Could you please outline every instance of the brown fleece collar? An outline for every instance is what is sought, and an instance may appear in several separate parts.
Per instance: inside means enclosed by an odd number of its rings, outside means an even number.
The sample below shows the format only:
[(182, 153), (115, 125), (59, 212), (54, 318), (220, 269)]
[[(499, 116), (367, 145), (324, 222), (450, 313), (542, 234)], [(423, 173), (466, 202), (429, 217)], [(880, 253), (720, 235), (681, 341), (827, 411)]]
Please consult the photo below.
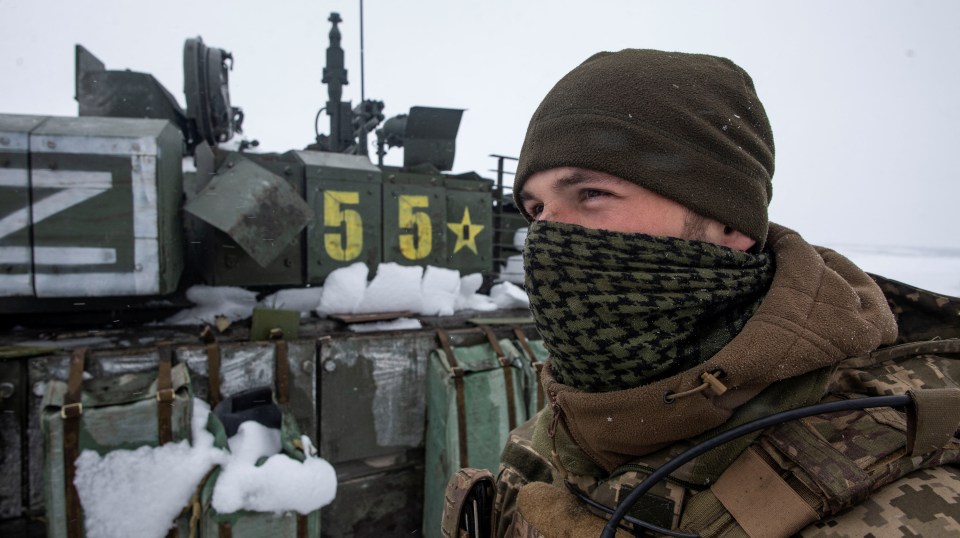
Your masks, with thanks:
[[(542, 381), (569, 434), (589, 457), (609, 471), (630, 460), (657, 450), (671, 443), (700, 434), (725, 422), (736, 408), (754, 397), (773, 382), (802, 374), (872, 350), (896, 339), (896, 321), (880, 289), (869, 276), (844, 257), (830, 250), (812, 246), (791, 230), (771, 223), (768, 243), (775, 256), (777, 269), (768, 294), (746, 326), (726, 347), (700, 366), (660, 381), (632, 389), (602, 393), (585, 393), (556, 382), (545, 367), (542, 372)], [(681, 393), (701, 385), (701, 373), (723, 371), (720, 379), (729, 390), (721, 396), (714, 396), (709, 390), (665, 402), (664, 395)]]

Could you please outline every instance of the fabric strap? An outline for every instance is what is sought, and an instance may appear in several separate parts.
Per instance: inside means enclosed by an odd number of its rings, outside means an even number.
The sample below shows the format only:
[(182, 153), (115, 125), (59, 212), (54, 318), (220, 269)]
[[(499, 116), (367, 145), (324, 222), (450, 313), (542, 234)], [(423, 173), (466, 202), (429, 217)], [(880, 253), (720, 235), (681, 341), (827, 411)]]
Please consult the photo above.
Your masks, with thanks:
[(914, 404), (908, 408), (908, 433), (907, 450), (915, 457), (943, 448), (955, 437), (960, 426), (960, 388), (940, 388), (934, 389), (913, 390), (909, 392)]
[(502, 367), (504, 377), (506, 397), (506, 401), (508, 408), (508, 418), (509, 430), (515, 429), (517, 425), (516, 408), (511, 362), (505, 356), (495, 334), (491, 328), (487, 326), (482, 326), (481, 329), (487, 338)]
[[(71, 355), (66, 394), (61, 411), (63, 422), (63, 452), (65, 487), (65, 505), (67, 532), (68, 538), (79, 538), (83, 536), (84, 519), (82, 507), (74, 482), (76, 474), (76, 462), (79, 452), (80, 419), (83, 413), (82, 398), (82, 386), (84, 367), (90, 348), (76, 348)], [(175, 394), (172, 384), (172, 345), (162, 344), (158, 347), (159, 361), (156, 400), (157, 398), (158, 441), (161, 445), (172, 441), (172, 413)], [(174, 526), (167, 534), (167, 538), (174, 538), (179, 534)]]
[[(307, 538), (309, 531), (309, 520), (307, 515), (297, 513), (296, 516), (296, 538)], [(222, 521), (218, 523), (218, 538), (232, 538), (232, 525), (227, 521)]]
[(516, 326), (512, 328), (521, 347), (527, 355), (534, 370), (535, 376), (535, 381), (537, 385), (537, 393), (536, 410), (538, 411), (545, 406), (545, 395), (542, 382), (540, 382), (540, 372), (544, 364), (538, 360), (522, 328)]
[(743, 452), (739, 458), (723, 473), (710, 489), (751, 538), (773, 538), (792, 535), (818, 519), (818, 515), (811, 506), (758, 455), (754, 448), (750, 448)]
[(172, 416), (175, 393), (173, 388), (171, 375), (173, 350), (171, 345), (160, 345), (159, 350), (159, 365), (156, 396), (158, 403), (157, 411), (158, 419), (158, 440), (160, 445), (172, 442)]
[(459, 467), (468, 467), (467, 440), (467, 428), (464, 380), (464, 371), (459, 366), (457, 362), (450, 342), (448, 333), (441, 329), (437, 331), (437, 336), (451, 369), (455, 387), (458, 425)]
[(63, 421), (63, 453), (65, 484), (65, 505), (67, 534), (68, 538), (79, 538), (83, 536), (84, 516), (78, 493), (74, 484), (76, 473), (76, 460), (79, 455), (79, 442), (80, 418), (83, 412), (82, 403), (82, 381), (85, 362), (89, 349), (84, 347), (75, 349), (71, 356), (67, 387), (67, 391), (61, 411), (61, 417)]
[(221, 351), (219, 344), (215, 341), (208, 344), (206, 348), (208, 367), (208, 395), (210, 407), (213, 408), (221, 401), (220, 385)]
[(286, 340), (277, 340), (275, 343), (275, 369), (276, 393), (277, 403), (281, 405), (286, 405), (289, 401), (290, 367), (289, 368), (288, 347)]

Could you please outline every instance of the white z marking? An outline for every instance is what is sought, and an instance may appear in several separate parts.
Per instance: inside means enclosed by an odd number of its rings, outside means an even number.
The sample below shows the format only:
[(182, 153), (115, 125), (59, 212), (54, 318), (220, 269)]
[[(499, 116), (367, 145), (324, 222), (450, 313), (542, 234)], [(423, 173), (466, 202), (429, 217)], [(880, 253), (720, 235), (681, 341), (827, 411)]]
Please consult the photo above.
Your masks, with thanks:
[[(89, 199), (110, 189), (112, 185), (112, 176), (110, 172), (64, 171), (41, 170), (33, 172), (33, 186), (37, 188), (55, 188), (63, 190), (34, 203), (32, 219), (34, 224)], [(28, 208), (24, 207), (0, 219), (0, 239), (26, 228), (30, 222), (30, 215)]]

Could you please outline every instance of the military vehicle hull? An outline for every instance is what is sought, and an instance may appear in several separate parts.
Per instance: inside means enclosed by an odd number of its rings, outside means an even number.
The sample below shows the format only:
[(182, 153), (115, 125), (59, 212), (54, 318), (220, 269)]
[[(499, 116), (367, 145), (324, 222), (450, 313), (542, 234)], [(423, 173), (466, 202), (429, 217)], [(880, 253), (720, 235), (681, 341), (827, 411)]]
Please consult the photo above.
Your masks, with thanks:
[[(503, 193), (504, 157), (498, 157), (498, 179), (450, 173), (461, 110), (416, 107), (378, 130), (378, 164), (366, 155), (366, 136), (382, 119), (382, 102), (365, 100), (355, 108), (339, 97), (346, 80), (335, 13), (323, 79), (330, 91), (331, 131), (305, 148), (279, 153), (254, 153), (246, 141), (231, 150), (222, 145), (241, 129), (242, 111), (230, 105), (227, 78), (233, 55), (189, 38), (184, 47), (186, 110), (150, 74), (111, 70), (81, 46), (76, 47), (78, 117), (0, 115), (0, 474), (0, 536), (70, 536), (61, 492), (51, 495), (51, 454), (61, 450), (42, 427), (50, 384), (67, 381), (72, 352), (87, 347), (86, 377), (107, 387), (117, 376), (157, 370), (162, 349), (172, 348), (172, 363), (186, 365), (191, 395), (212, 404), (248, 389), (283, 385), (285, 408), (338, 475), (338, 494), (309, 527), (309, 535), (332, 536), (438, 535), (444, 477), (466, 461), (494, 469), (507, 430), (538, 408), (535, 370), (545, 355), (527, 310), (458, 313), (447, 317), (418, 317), (423, 329), (358, 334), (348, 330), (349, 317), (314, 317), (275, 326), (263, 321), (172, 326), (162, 321), (190, 303), (184, 294), (192, 285), (235, 286), (265, 294), (279, 289), (322, 286), (330, 273), (361, 261), (373, 270), (381, 263), (440, 267), (484, 275), (485, 286), (495, 282), (508, 257), (520, 255), (513, 236), (525, 224)], [(404, 146), (404, 166), (383, 166), (384, 146)], [(235, 535), (275, 535), (253, 526)], [(465, 391), (489, 407), (464, 404)], [(127, 435), (119, 422), (114, 437)]]
[[(437, 331), (446, 331), (455, 350), (488, 342), (483, 326), (490, 327), (498, 339), (513, 341), (521, 349), (516, 330), (534, 342), (538, 339), (525, 311), (502, 311), (479, 320), (474, 312), (452, 317), (422, 318), (423, 330), (360, 334), (348, 332), (342, 322), (318, 319), (300, 324), (298, 337), (286, 340), (290, 372), (289, 404), (300, 427), (337, 471), (338, 487), (336, 501), (321, 509), (321, 536), (352, 536), (437, 535), (439, 522), (423, 521), (425, 499), (442, 500), (442, 492), (425, 492), (425, 466), (441, 464), (426, 459), (427, 379), (431, 354), (442, 348)], [(0, 487), (0, 527), (4, 536), (45, 536), (47, 518), (63, 516), (47, 512), (44, 496), (44, 437), (39, 426), (45, 387), (51, 380), (66, 381), (71, 350), (79, 346), (91, 346), (87, 371), (92, 378), (156, 370), (158, 361), (157, 343), (173, 345), (175, 362), (188, 365), (193, 396), (207, 401), (211, 400), (210, 365), (211, 342), (201, 340), (195, 327), (153, 326), (127, 329), (50, 332), (23, 329), (0, 339), (0, 385), (5, 389), (0, 416), (0, 437), (4, 446)], [(219, 334), (215, 342), (219, 355), (219, 399), (254, 387), (275, 385), (275, 341), (251, 341), (249, 328), (240, 323)], [(488, 396), (503, 399), (502, 392)], [(537, 358), (523, 355), (523, 362)]]

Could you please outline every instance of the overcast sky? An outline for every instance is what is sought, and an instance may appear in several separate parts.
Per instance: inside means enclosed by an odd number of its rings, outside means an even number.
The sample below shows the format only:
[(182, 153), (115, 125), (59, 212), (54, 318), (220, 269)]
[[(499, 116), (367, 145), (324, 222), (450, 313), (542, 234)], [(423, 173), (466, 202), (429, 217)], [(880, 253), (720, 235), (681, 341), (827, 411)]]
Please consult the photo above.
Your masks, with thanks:
[[(960, 247), (957, 220), (960, 186), (955, 157), (960, 151), (960, 3), (952, 0), (654, 1), (366, 0), (365, 5), (365, 97), (384, 101), (388, 118), (417, 105), (466, 108), (458, 140), (454, 172), (477, 171), (488, 177), (495, 164), (489, 153), (517, 155), (530, 116), (546, 92), (565, 73), (596, 51), (633, 47), (708, 53), (729, 57), (750, 72), (773, 125), (777, 151), (771, 219), (803, 232), (812, 242)], [(183, 105), (182, 41), (200, 34), (208, 45), (232, 51), (236, 60), (229, 84), (234, 105), (245, 109), (245, 136), (259, 140), (263, 149), (278, 151), (301, 148), (313, 140), (315, 114), (328, 98), (321, 80), (331, 10), (340, 12), (350, 81), (343, 98), (360, 101), (359, 0), (301, 1), (165, 1), (149, 3), (114, 0), (0, 0), (0, 113), (77, 115), (74, 93), (74, 44), (82, 43), (110, 68), (153, 73)], [(386, 162), (399, 163), (399, 149)], [(324, 115), (320, 132), (330, 129)]]

